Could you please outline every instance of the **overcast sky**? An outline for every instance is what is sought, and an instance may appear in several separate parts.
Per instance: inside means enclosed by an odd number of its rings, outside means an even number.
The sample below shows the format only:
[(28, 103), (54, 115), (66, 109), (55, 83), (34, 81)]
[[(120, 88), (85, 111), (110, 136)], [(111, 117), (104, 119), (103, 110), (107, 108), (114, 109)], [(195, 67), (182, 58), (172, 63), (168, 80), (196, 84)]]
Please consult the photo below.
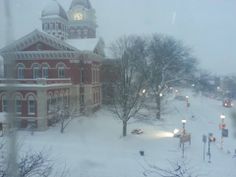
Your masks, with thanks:
[[(103, 37), (107, 45), (118, 37), (125, 34), (133, 34), (146, 35), (154, 33), (163, 33), (171, 35), (182, 41), (193, 49), (195, 55), (198, 59), (202, 68), (218, 74), (236, 74), (236, 0), (90, 0), (96, 11), (98, 30), (98, 37)], [(50, 0), (11, 0), (13, 14), (14, 38), (17, 39), (32, 31), (37, 28), (41, 30), (41, 23), (40, 19), (41, 11)], [(6, 21), (4, 15), (4, 7), (3, 0), (0, 0), (0, 49), (5, 45), (5, 27)], [(72, 0), (57, 0), (64, 8), (67, 11)]]

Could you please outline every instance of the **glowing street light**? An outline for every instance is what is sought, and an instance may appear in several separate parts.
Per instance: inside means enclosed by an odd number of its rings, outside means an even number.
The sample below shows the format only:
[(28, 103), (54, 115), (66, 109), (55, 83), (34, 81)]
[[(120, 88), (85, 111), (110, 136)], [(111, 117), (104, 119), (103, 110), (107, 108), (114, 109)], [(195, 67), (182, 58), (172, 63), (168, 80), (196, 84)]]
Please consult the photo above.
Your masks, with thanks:
[(180, 121), (185, 124), (187, 122), (184, 118), (183, 120)]
[(223, 122), (226, 117), (224, 114), (223, 114), (221, 114), (220, 117)]
[(145, 88), (144, 90), (143, 88), (142, 93), (145, 94), (146, 92)]

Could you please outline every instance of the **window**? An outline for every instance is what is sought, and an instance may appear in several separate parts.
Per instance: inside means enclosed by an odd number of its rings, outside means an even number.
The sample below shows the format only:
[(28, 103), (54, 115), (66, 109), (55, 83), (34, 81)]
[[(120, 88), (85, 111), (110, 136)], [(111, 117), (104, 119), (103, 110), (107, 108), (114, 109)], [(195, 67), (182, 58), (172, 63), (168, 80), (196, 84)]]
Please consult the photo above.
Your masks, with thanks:
[(50, 22), (49, 27), (50, 30), (53, 29), (53, 24), (51, 23)]
[(65, 78), (65, 70), (64, 66), (60, 66), (59, 68), (58, 66), (58, 77), (61, 78)]
[(37, 64), (33, 64), (33, 68), (32, 66), (33, 70), (33, 78), (35, 79), (40, 78), (40, 66)]
[(92, 83), (96, 82), (95, 81), (95, 71), (93, 67), (92, 69)]
[(84, 83), (84, 70), (85, 69), (81, 68), (80, 73), (80, 79), (81, 83)]
[(48, 103), (47, 107), (48, 105), (48, 112), (52, 112), (53, 110), (53, 100), (52, 95), (48, 95), (47, 105)]
[(28, 114), (31, 115), (35, 115), (36, 111), (36, 101), (34, 97), (33, 96), (29, 96), (28, 99)]
[(48, 78), (48, 66), (43, 66), (42, 69), (42, 77), (44, 78)]
[(64, 92), (66, 93), (63, 95), (63, 104), (68, 106), (69, 105), (69, 101), (68, 92)]
[(56, 30), (58, 30), (58, 26), (59, 26), (57, 22), (55, 25)]
[(2, 112), (7, 112), (8, 108), (8, 101), (6, 95), (3, 95), (2, 98)]
[(80, 95), (80, 105), (83, 106), (84, 106), (84, 95)]
[(16, 96), (15, 99), (15, 111), (17, 114), (21, 114), (22, 107), (21, 104), (22, 106), (21, 101), (21, 97), (20, 96)]
[(19, 79), (23, 79), (24, 77), (24, 66), (23, 65), (19, 65), (17, 69), (18, 80)]

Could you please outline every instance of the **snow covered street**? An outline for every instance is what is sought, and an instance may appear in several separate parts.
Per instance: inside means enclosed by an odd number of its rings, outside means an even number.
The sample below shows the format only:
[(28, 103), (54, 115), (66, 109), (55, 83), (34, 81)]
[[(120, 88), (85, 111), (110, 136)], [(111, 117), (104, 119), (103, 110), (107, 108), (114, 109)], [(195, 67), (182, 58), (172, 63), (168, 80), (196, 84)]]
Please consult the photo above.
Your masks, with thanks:
[[(35, 132), (33, 136), (29, 132), (23, 131), (19, 132), (19, 141), (23, 146), (21, 151), (29, 149), (33, 151), (39, 151), (43, 150), (51, 154), (51, 159), (53, 159), (58, 167), (67, 166), (70, 177), (141, 177), (145, 171), (151, 170), (149, 165), (155, 165), (161, 168), (167, 169), (171, 168), (171, 163), (184, 161), (194, 176), (195, 175), (211, 177), (235, 177), (236, 171), (236, 158), (233, 158), (234, 152), (236, 148), (236, 140), (233, 136), (234, 129), (231, 125), (230, 118), (230, 113), (235, 108), (224, 108), (221, 102), (213, 99), (202, 96), (195, 96), (190, 92), (184, 94), (190, 95), (190, 107), (186, 107), (186, 102), (173, 99), (170, 103), (168, 108), (169, 112), (163, 115), (163, 119), (159, 121), (154, 119), (150, 113), (150, 119), (131, 119), (128, 125), (128, 136), (124, 138), (121, 136), (122, 130), (122, 125), (120, 121), (114, 117), (114, 115), (104, 108), (89, 117), (81, 117), (73, 121), (66, 130), (64, 134), (61, 134), (59, 126), (50, 128), (47, 132)], [(181, 119), (186, 119), (186, 132), (191, 133), (192, 143), (185, 143), (185, 156), (183, 159), (178, 137), (173, 139), (173, 130), (176, 128), (182, 129)], [(211, 163), (208, 163), (208, 155), (203, 161), (203, 145), (202, 138), (203, 134), (207, 135), (212, 132), (216, 138), (216, 142), (211, 142)], [(222, 113), (226, 115), (225, 123), (229, 131), (229, 137), (224, 139), (223, 146), (223, 150), (220, 149), (220, 144), (221, 130), (219, 130), (220, 116)], [(134, 129), (140, 128), (145, 132), (138, 135), (129, 133)], [(148, 176), (159, 176), (154, 173), (148, 173)], [(140, 151), (144, 151), (144, 156), (140, 156)]]

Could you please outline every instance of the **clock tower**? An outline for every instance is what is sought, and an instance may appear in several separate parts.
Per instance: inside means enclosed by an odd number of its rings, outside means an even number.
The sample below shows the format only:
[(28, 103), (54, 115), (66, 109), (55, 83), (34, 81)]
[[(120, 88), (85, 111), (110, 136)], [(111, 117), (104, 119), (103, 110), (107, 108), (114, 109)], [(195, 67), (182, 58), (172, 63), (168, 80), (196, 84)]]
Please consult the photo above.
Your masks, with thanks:
[(68, 38), (70, 39), (89, 38), (96, 38), (96, 27), (97, 27), (96, 23), (95, 10), (93, 9), (89, 0), (73, 0), (70, 6), (69, 10), (67, 14), (69, 19), (68, 20), (68, 29), (67, 27), (68, 33)]

